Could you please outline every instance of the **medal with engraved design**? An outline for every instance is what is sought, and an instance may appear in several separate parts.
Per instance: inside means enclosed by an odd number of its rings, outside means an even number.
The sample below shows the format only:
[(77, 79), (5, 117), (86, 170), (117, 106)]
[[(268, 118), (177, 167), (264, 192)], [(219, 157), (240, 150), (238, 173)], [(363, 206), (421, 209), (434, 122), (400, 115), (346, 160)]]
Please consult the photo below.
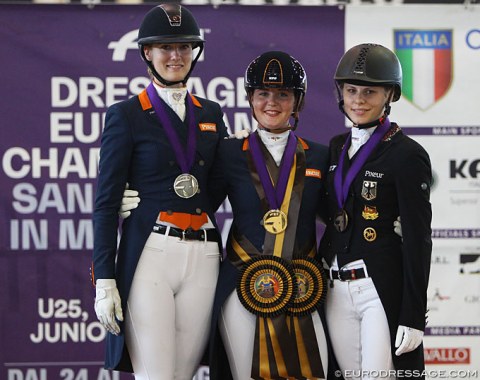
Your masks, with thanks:
[(250, 150), (252, 154), (252, 158), (268, 203), (268, 209), (263, 218), (263, 225), (266, 231), (272, 234), (281, 234), (286, 230), (288, 217), (288, 207), (283, 208), (283, 202), (289, 180), (291, 170), (294, 160), (297, 144), (297, 140), (293, 132), (290, 132), (280, 165), (278, 177), (275, 187), (274, 185), (258, 141), (257, 132), (249, 135), (249, 140)]
[(286, 230), (287, 224), (287, 215), (283, 211), (276, 209), (270, 210), (264, 215), (263, 220), (263, 225), (265, 230), (273, 234), (278, 234)]
[(199, 188), (197, 179), (192, 175), (188, 173), (183, 173), (176, 178), (174, 182), (174, 190), (177, 195), (182, 198), (190, 198), (194, 196), (198, 192)]
[(339, 209), (335, 215), (334, 222), (334, 226), (338, 232), (344, 232), (346, 229), (348, 225), (348, 216), (347, 212), (343, 209)]
[[(182, 173), (174, 180), (173, 187), (175, 193), (182, 198), (190, 198), (199, 192), (198, 180), (190, 173), (195, 161), (197, 139), (196, 136), (197, 123), (195, 119), (193, 102), (187, 91), (185, 99), (187, 116), (185, 122), (187, 129), (187, 137), (185, 142), (181, 141), (173, 124), (168, 115), (166, 109), (167, 105), (160, 98), (152, 82), (146, 90), (149, 99), (155, 111), (156, 116), (165, 133), (176, 158), (177, 163)], [(184, 96), (180, 93), (174, 93), (172, 97), (176, 100), (180, 100), (179, 96)]]
[[(347, 152), (350, 146), (352, 135), (348, 134), (347, 138), (341, 149), (337, 167), (335, 169), (334, 178), (333, 182), (338, 209), (334, 217), (334, 227), (340, 232), (344, 232), (348, 225), (348, 215), (344, 208), (349, 196), (349, 190), (351, 185), (370, 155), (389, 129), (391, 124), (388, 118), (384, 118), (379, 124), (372, 135), (363, 146), (349, 168), (344, 171), (344, 165), (346, 158)], [(375, 199), (377, 195), (377, 183), (374, 181), (364, 181), (362, 189), (362, 197), (369, 201)], [(372, 208), (363, 214), (364, 218), (376, 218), (375, 214), (376, 209)], [(371, 235), (365, 236), (365, 240), (370, 241), (375, 240), (376, 236), (372, 239)]]

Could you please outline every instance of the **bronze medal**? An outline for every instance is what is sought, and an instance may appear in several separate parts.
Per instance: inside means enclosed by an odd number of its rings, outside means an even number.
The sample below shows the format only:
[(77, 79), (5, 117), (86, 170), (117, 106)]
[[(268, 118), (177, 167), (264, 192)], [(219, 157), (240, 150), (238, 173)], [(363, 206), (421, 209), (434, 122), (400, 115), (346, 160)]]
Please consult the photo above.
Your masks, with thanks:
[(174, 190), (177, 195), (182, 198), (191, 198), (197, 193), (199, 188), (197, 179), (192, 175), (188, 173), (183, 173), (176, 178), (174, 182)]
[(346, 230), (348, 223), (348, 216), (347, 212), (343, 209), (341, 209), (337, 211), (337, 212), (334, 219), (334, 226), (338, 232), (343, 232)]
[(282, 211), (278, 209), (274, 209), (268, 211), (263, 218), (263, 225), (265, 230), (273, 234), (278, 234), (286, 230), (287, 224), (287, 218), (286, 214)]

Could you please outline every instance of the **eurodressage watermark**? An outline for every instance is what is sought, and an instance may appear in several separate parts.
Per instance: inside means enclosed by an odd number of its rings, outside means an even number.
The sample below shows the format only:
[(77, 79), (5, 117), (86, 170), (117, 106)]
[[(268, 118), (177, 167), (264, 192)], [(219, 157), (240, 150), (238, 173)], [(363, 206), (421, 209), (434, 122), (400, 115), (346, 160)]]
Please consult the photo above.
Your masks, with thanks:
[(424, 375), (427, 379), (457, 379), (478, 378), (479, 376), (478, 370), (425, 370), (421, 371), (417, 370), (349, 370), (342, 371), (338, 370), (334, 372), (336, 377), (341, 377), (342, 375), (346, 379), (363, 379), (367, 378), (371, 379), (408, 378), (417, 378)]

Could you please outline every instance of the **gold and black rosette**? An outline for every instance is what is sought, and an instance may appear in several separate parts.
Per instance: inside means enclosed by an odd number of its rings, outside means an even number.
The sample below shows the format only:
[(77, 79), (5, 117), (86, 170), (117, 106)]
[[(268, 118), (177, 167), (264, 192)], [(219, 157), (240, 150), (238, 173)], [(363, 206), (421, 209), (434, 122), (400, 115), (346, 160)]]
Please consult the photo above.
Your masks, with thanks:
[(325, 301), (327, 290), (327, 280), (325, 272), (322, 265), (312, 258), (292, 259), (292, 264), (296, 282), (296, 292), (292, 304), (290, 304), (287, 310), (287, 314), (294, 316), (300, 316), (310, 314), (315, 311), (317, 306)]
[(267, 256), (258, 256), (248, 261), (244, 266), (241, 271), (237, 285), (237, 293), (240, 300), (244, 307), (250, 312), (258, 316), (267, 318), (271, 318), (285, 312), (292, 303), (297, 291), (295, 278), (292, 266), (288, 261), (279, 257), (269, 255)]

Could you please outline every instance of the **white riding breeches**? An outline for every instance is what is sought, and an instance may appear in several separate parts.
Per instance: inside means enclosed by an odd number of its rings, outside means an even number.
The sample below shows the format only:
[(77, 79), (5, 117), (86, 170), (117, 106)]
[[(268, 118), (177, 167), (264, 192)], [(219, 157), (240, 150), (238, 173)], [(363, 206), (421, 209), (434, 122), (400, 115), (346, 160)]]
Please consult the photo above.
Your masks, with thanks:
[(127, 347), (131, 358), (136, 380), (192, 380), (204, 352), (209, 335), (211, 315), (219, 267), (219, 250), (216, 242), (190, 240), (186, 241), (175, 237), (152, 233), (149, 237), (139, 260), (132, 283), (125, 314), (125, 330)]
[[(228, 358), (232, 375), (234, 380), (244, 380), (251, 379), (251, 371), (256, 325), (256, 316), (245, 309), (241, 303), (235, 290), (228, 298), (223, 306), (219, 322), (219, 328)], [(326, 377), (328, 369), (328, 351), (325, 333), (322, 322), (316, 310), (312, 316), (324, 372)]]
[(385, 312), (372, 279), (368, 277), (351, 281), (334, 280), (334, 286), (328, 292), (326, 306), (326, 314), (330, 337), (336, 358), (345, 380), (388, 379), (395, 379), (392, 360), (389, 328)]

